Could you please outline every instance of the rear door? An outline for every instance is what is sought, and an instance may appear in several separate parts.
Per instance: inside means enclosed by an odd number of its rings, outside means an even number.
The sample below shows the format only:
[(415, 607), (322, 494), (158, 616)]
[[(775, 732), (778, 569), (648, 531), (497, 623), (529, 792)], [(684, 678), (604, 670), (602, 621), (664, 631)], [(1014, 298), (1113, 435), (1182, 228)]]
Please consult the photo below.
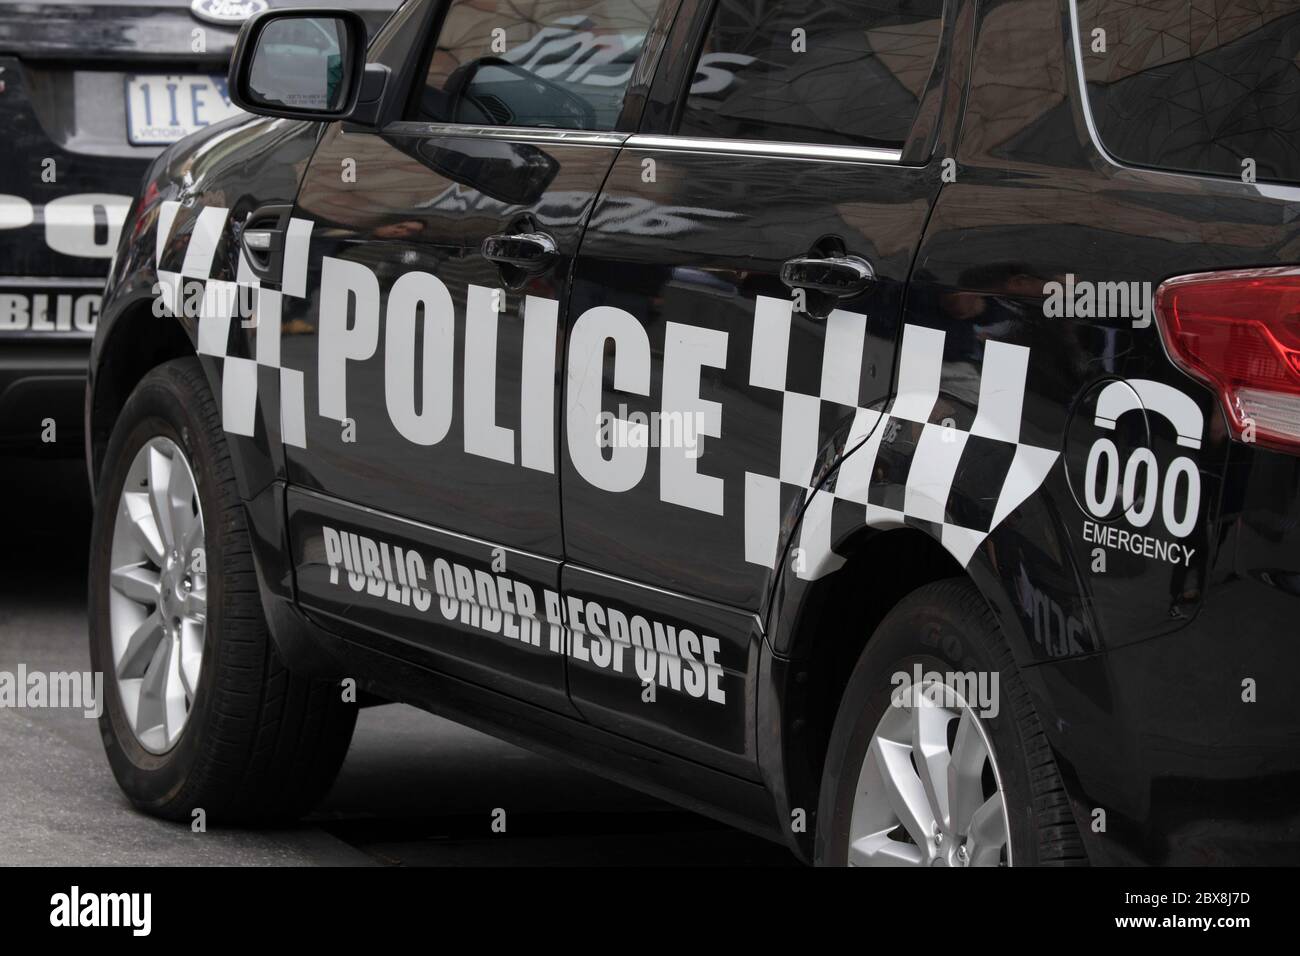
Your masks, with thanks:
[[(722, 0), (682, 12), (654, 85), (642, 130), (620, 151), (587, 228), (572, 284), (564, 424), (567, 440), (562, 486), (567, 556), (562, 583), (574, 641), (569, 676), (572, 702), (590, 722), (749, 776), (756, 774), (752, 727), (762, 615), (783, 553), (780, 545), (813, 490), (845, 448), (866, 439), (889, 392), (903, 298), (913, 257), (940, 183), (940, 158), (931, 156), (942, 98), (937, 60), (944, 25), (940, 0)], [(806, 530), (789, 560), (796, 574), (817, 574), (830, 564), (828, 511), (805, 520)]]
[[(312, 414), (284, 416), (291, 528), (302, 604), (357, 639), (382, 644), (435, 668), (560, 711), (568, 711), (558, 581), (562, 551), (556, 429), (562, 325), (570, 269), (599, 189), (638, 112), (637, 69), (652, 54), (661, 4), (644, 0), (451, 0), (425, 4), (431, 40), (405, 115), (377, 132), (336, 124), (327, 129), (313, 157), (285, 235), (283, 364), (305, 374), (286, 381)], [(306, 248), (306, 271), (299, 282), (290, 265)], [(406, 30), (421, 28), (410, 13)]]

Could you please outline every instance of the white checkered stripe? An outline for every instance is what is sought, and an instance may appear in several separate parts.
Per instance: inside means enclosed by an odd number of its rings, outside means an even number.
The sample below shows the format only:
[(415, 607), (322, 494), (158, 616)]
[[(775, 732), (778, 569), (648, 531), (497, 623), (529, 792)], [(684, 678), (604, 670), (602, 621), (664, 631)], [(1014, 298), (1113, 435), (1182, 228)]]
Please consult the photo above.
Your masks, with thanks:
[[(198, 318), (197, 353), (221, 361), (223, 429), (232, 434), (254, 436), (257, 406), (259, 367), (278, 371), (281, 433), (284, 443), (300, 447), (306, 446), (305, 387), (302, 371), (282, 367), (280, 360), (282, 302), (285, 296), (303, 298), (306, 294), (307, 253), (313, 222), (291, 218), (287, 231), (281, 290), (262, 288), (241, 250), (235, 281), (213, 278), (213, 267), (229, 214), (226, 208), (206, 205), (197, 214), (178, 271), (163, 270), (163, 260), (181, 205), (178, 201), (166, 201), (161, 204), (156, 233), (156, 271), (167, 311), (179, 316), (190, 282), (203, 283), (203, 298)], [(250, 324), (255, 343), (253, 359), (229, 354), (231, 329), (241, 288), (253, 289), (253, 313)]]
[[(807, 503), (798, 531), (801, 560), (792, 563), (797, 576), (811, 581), (843, 565), (831, 543), (853, 527), (920, 527), (933, 534), (963, 567), (995, 527), (1043, 483), (1059, 452), (1019, 441), (1029, 353), (1028, 347), (996, 342), (986, 344), (976, 416), (967, 429), (932, 421), (941, 391), (945, 332), (909, 324), (903, 331), (897, 393), (884, 411), (858, 405), (858, 381), (865, 339), (866, 316), (836, 310), (827, 320), (820, 391), (816, 396), (787, 391), (785, 370), (792, 315), (789, 301), (760, 298), (756, 310), (750, 385), (782, 391), (783, 409), (779, 475), (745, 474), (745, 560), (773, 568), (779, 556), (783, 499), (793, 490)], [(851, 451), (817, 495), (814, 483), (821, 405), (827, 401), (852, 406), (852, 423), (844, 449)], [(952, 505), (963, 497), (958, 475), (974, 476), (963, 480), (1000, 483), (992, 510), (953, 514)], [(988, 483), (967, 496), (983, 500), (991, 497)]]
[[(826, 319), (821, 373), (815, 394), (788, 388), (788, 368), (792, 345), (793, 301), (760, 295), (755, 301), (749, 384), (781, 394), (782, 407), (779, 463), (776, 475), (745, 472), (744, 552), (746, 561), (772, 568), (778, 559), (782, 520), (791, 492), (818, 505), (813, 495), (818, 452), (822, 443), (821, 422), (826, 406), (837, 406), (841, 418), (867, 411), (859, 406), (860, 380), (865, 344), (867, 316), (837, 309)], [(830, 550), (828, 537), (825, 548), (819, 548), (817, 564), (838, 562)], [(816, 547), (805, 518), (802, 548)]]

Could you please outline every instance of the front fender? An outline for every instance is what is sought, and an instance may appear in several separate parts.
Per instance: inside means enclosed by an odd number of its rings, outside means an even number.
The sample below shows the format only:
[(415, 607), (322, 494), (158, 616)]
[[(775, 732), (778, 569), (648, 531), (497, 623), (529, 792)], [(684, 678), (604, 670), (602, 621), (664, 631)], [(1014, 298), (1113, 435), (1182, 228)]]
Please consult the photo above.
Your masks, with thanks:
[[(242, 117), (222, 122), (167, 149), (151, 164), (124, 227), (110, 275), (90, 356), (86, 409), (87, 462), (95, 485), (106, 440), (129, 393), (151, 367), (182, 354), (198, 354), (213, 394), (226, 401), (226, 360), (256, 362), (258, 333), (255, 315), (219, 317), (213, 313), (253, 301), (255, 294), (216, 296), (220, 288), (257, 284), (240, 275), (239, 231), (244, 217), (252, 208), (273, 203), (292, 204), (319, 135), (320, 124)], [(247, 434), (231, 435), (229, 443), (241, 496), (248, 502), (284, 473), (279, 427), (278, 378), (273, 369), (258, 369), (255, 420)], [(279, 336), (279, 328), (262, 330), (262, 337)], [(212, 342), (208, 348), (201, 341), (201, 327)]]

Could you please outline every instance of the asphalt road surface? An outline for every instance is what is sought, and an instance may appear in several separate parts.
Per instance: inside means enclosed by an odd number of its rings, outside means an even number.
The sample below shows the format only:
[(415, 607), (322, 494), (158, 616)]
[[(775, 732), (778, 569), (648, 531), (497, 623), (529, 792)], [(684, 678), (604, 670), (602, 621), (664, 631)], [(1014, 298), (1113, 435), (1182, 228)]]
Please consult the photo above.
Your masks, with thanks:
[[(319, 809), (299, 826), (277, 831), (216, 829), (194, 834), (188, 825), (157, 821), (134, 810), (118, 790), (103, 753), (96, 724), (79, 710), (0, 708), (0, 864), (47, 865), (791, 865), (795, 861), (783, 848), (404, 705), (364, 708), (338, 781)], [(0, 671), (87, 671), (85, 588), (90, 510), (84, 468), (79, 461), (56, 463), (0, 459)], [(490, 815), (497, 806), (507, 810), (505, 834), (493, 834)]]

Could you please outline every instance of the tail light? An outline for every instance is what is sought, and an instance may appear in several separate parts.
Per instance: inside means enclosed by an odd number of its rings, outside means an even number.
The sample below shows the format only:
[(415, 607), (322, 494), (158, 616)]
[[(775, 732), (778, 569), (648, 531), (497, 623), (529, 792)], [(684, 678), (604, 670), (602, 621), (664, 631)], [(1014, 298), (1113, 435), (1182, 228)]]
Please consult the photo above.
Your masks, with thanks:
[(1235, 438), (1291, 452), (1300, 452), (1300, 266), (1193, 274), (1169, 279), (1157, 289), (1155, 299), (1156, 317), (1169, 355), (1178, 366), (1217, 390)]

